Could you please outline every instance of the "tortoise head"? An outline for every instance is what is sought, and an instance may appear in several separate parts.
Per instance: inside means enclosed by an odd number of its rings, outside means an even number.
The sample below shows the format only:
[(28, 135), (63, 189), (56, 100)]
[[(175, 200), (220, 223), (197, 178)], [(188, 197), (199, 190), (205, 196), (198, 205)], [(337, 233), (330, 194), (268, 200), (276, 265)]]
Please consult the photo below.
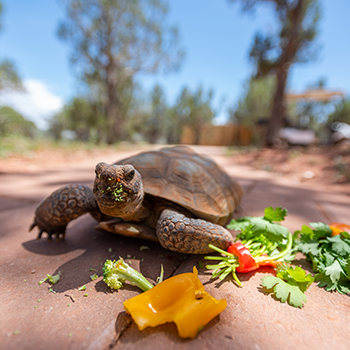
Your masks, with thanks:
[(132, 217), (137, 210), (141, 207), (144, 195), (142, 180), (140, 173), (131, 165), (111, 165), (101, 162), (96, 165), (95, 172), (96, 176), (95, 178), (93, 191), (100, 210), (106, 215), (115, 217), (119, 217), (125, 220)]

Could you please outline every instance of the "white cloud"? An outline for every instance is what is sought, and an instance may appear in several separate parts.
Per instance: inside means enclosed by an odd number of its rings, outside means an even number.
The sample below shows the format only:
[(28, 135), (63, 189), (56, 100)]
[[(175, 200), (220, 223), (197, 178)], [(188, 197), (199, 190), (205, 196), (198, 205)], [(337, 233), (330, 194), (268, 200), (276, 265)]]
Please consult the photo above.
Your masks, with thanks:
[(27, 119), (32, 121), (41, 129), (47, 129), (47, 120), (54, 114), (60, 111), (63, 106), (63, 100), (59, 97), (53, 94), (44, 83), (38, 80), (26, 79), (23, 83), (25, 90), (24, 92), (14, 91), (6, 91), (0, 92), (0, 105), (5, 105), (11, 107), (21, 114)]

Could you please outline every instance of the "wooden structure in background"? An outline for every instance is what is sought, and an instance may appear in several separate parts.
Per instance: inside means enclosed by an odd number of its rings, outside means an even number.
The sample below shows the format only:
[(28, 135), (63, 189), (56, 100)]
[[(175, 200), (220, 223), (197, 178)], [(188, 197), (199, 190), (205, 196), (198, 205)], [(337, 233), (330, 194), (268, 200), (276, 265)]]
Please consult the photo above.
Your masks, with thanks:
[[(211, 124), (207, 124), (197, 131), (200, 133), (199, 138), (199, 145), (222, 146), (249, 146), (252, 142), (253, 130), (243, 125), (229, 124), (216, 126)], [(343, 98), (345, 94), (341, 91), (332, 91), (320, 88), (316, 89), (311, 89), (301, 93), (286, 93), (286, 100), (289, 102), (304, 100), (311, 101), (329, 101), (335, 98)], [(195, 144), (195, 136), (193, 130), (186, 126), (184, 127), (181, 139), (181, 144)]]
[[(200, 134), (199, 141), (199, 145), (222, 146), (231, 146), (235, 145), (244, 146), (250, 145), (252, 140), (252, 130), (246, 126), (233, 124), (219, 125), (215, 126), (215, 125), (208, 124), (203, 126), (199, 132)], [(181, 144), (194, 144), (195, 137), (193, 130), (188, 127), (184, 127), (181, 140)]]
[(328, 91), (324, 89), (320, 88), (318, 89), (312, 89), (305, 91), (307, 92), (297, 94), (293, 93), (287, 93), (286, 95), (286, 99), (288, 102), (292, 102), (301, 100), (320, 101), (329, 101), (334, 98), (336, 97), (340, 98), (344, 97), (344, 93), (341, 91)]

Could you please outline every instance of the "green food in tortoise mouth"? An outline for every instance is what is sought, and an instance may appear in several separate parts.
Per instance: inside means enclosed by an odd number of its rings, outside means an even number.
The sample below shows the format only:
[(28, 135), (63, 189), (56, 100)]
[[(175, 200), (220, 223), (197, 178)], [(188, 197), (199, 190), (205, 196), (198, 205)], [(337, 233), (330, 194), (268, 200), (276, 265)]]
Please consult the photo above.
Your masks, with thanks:
[(114, 195), (115, 199), (115, 201), (123, 201), (125, 197), (126, 197), (121, 184), (119, 183), (115, 184), (117, 185), (111, 187), (107, 187), (105, 191), (100, 188), (98, 188), (101, 192), (102, 193), (111, 193)]
[(115, 187), (114, 192), (113, 190), (113, 194), (115, 197), (115, 201), (122, 201), (125, 197), (125, 195), (124, 195), (122, 186), (119, 182)]

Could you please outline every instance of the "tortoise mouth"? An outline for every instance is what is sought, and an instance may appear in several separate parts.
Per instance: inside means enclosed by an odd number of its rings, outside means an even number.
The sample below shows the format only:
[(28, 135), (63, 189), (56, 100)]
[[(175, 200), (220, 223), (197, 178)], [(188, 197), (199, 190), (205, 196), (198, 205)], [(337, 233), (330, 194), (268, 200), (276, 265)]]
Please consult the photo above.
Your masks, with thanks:
[(102, 212), (106, 215), (112, 216), (114, 217), (118, 217), (124, 212), (127, 205), (127, 200), (126, 195), (123, 195), (124, 192), (116, 192), (115, 189), (112, 189), (107, 191), (103, 190), (98, 190), (95, 192), (95, 196), (98, 206)]
[(97, 195), (98, 201), (99, 202), (105, 206), (114, 206), (118, 203), (122, 203), (127, 201), (127, 198), (128, 192), (124, 191), (122, 184), (118, 183), (116, 185), (112, 185), (105, 188), (105, 189), (98, 187), (96, 192), (95, 190), (95, 195)]
[(127, 192), (125, 192), (121, 183), (119, 182), (118, 181), (115, 185), (109, 186), (103, 191), (102, 189), (102, 195), (104, 191), (105, 193), (105, 194), (109, 196), (109, 198), (114, 200), (116, 202), (122, 202), (126, 201), (126, 196)]

